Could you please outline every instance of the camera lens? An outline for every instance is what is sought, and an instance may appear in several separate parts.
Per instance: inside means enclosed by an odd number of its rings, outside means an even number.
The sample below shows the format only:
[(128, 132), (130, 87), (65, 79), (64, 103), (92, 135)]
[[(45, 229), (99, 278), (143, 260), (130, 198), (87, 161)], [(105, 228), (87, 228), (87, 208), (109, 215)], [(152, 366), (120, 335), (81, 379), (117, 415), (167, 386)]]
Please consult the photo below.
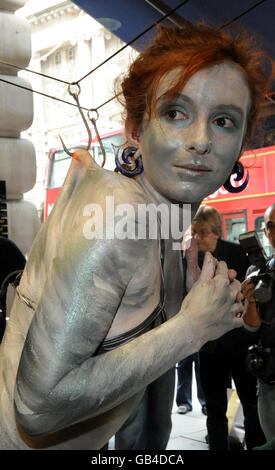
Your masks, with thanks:
[(254, 295), (255, 299), (259, 302), (264, 303), (269, 302), (272, 298), (272, 283), (270, 279), (268, 278), (261, 278), (255, 288)]

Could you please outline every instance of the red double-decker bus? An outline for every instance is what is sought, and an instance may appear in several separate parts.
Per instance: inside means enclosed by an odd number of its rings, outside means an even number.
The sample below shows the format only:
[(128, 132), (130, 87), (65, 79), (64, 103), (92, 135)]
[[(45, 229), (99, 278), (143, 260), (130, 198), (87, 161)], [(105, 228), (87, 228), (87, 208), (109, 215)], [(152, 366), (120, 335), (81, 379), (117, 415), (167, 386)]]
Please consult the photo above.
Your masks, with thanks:
[[(244, 153), (240, 160), (245, 168), (245, 172), (249, 170), (249, 182), (247, 187), (241, 193), (230, 193), (222, 187), (212, 194), (204, 199), (203, 203), (209, 206), (213, 206), (221, 213), (223, 228), (223, 238), (231, 241), (238, 242), (240, 233), (256, 230), (268, 255), (271, 249), (263, 231), (264, 223), (264, 212), (269, 205), (275, 203), (275, 145), (251, 150)], [(238, 186), (242, 182), (234, 182), (233, 177), (231, 181), (233, 185)]]
[[(71, 158), (63, 149), (63, 147), (49, 149), (48, 160), (46, 169), (45, 184), (45, 191), (46, 189), (44, 208), (44, 221), (46, 220), (50, 213), (57, 198), (64, 181), (71, 162)], [(104, 168), (110, 170), (115, 170), (115, 163), (114, 152), (116, 147), (122, 145), (124, 141), (124, 128), (101, 135), (101, 139), (106, 153), (106, 160)], [(100, 165), (103, 159), (101, 147), (96, 136), (92, 142), (90, 152), (93, 156), (96, 162)], [(87, 141), (80, 141), (68, 149), (72, 152), (80, 148), (85, 148)]]

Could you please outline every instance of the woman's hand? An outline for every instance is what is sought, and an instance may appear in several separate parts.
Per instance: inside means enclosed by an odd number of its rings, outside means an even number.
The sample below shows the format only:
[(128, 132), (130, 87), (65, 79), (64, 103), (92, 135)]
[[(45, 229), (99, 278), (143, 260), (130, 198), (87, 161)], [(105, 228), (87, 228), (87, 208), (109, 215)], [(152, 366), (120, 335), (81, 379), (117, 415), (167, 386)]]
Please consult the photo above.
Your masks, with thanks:
[(243, 295), (246, 300), (244, 312), (243, 317), (244, 322), (249, 326), (256, 328), (260, 326), (261, 322), (261, 320), (260, 316), (258, 312), (257, 305), (254, 295), (255, 286), (249, 278), (242, 283), (242, 291)]
[(204, 262), (200, 276), (182, 303), (182, 312), (187, 315), (190, 322), (197, 333), (198, 339), (202, 340), (202, 344), (210, 340), (216, 339), (233, 329), (243, 325), (242, 319), (238, 318), (243, 310), (241, 288), (240, 282), (235, 279), (236, 272), (232, 270), (228, 270), (226, 263), (222, 261), (218, 262), (208, 251), (205, 255)]
[(185, 253), (187, 265), (186, 280), (186, 286), (188, 293), (194, 284), (198, 279), (200, 275), (201, 271), (198, 265), (198, 246), (196, 240), (192, 237), (191, 232), (186, 233), (183, 242), (183, 246)]

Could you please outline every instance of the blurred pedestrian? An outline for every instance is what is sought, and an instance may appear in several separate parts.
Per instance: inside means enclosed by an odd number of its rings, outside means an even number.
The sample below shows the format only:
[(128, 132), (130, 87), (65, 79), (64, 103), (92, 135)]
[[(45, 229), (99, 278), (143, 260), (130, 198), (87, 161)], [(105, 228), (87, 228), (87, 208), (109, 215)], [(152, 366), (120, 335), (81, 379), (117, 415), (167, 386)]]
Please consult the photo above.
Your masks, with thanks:
[[(229, 444), (227, 412), (227, 389), (231, 376), (234, 381), (237, 392), (243, 408), (246, 448), (250, 449), (265, 442), (264, 436), (259, 423), (257, 408), (256, 379), (247, 371), (246, 364), (247, 347), (256, 340), (243, 327), (237, 330), (230, 331), (217, 340), (206, 343), (200, 350), (200, 372), (201, 382), (206, 401), (208, 440), (210, 450), (229, 450)], [(220, 214), (215, 208), (202, 205), (195, 216), (192, 223), (192, 232), (200, 250), (199, 257), (199, 265), (201, 264), (205, 252), (210, 251), (217, 260), (226, 262), (229, 269), (234, 269), (237, 273), (237, 279), (243, 282), (249, 262), (245, 252), (239, 244), (221, 240), (222, 226)]]

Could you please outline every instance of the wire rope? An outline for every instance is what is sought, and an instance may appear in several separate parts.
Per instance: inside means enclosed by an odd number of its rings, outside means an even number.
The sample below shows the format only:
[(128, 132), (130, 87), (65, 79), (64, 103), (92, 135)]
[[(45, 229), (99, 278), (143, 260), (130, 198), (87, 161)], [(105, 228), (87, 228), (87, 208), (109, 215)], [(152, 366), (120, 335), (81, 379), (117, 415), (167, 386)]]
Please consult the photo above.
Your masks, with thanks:
[(222, 29), (232, 24), (245, 15), (260, 5), (266, 2), (268, 0), (262, 0), (258, 2), (251, 7), (246, 10), (242, 13), (226, 23), (217, 29)]
[[(185, 0), (171, 10), (165, 15), (155, 22), (134, 38), (117, 51), (95, 67), (77, 81), (73, 83), (78, 84), (83, 80), (101, 67), (114, 57), (121, 52), (127, 47), (132, 44), (139, 39), (148, 32), (154, 27), (174, 13), (178, 9), (183, 6), (191, 0)], [(21, 85), (17, 83), (0, 78), (0, 81), (23, 89), (63, 103), (72, 106), (77, 107), (77, 104), (70, 102), (49, 94)], [(15, 68), (20, 70), (39, 75), (45, 78), (51, 79), (62, 83), (70, 86), (70, 82), (39, 72), (2, 61), (0, 61), (0, 64)], [(243, 12), (231, 20), (225, 23), (217, 29), (222, 29), (232, 24), (245, 15), (254, 9), (267, 1), (268, 0), (261, 0), (248, 9)], [(104, 106), (109, 103), (122, 93), (118, 93), (107, 100), (92, 110), (97, 111)], [(79, 107), (83, 110), (88, 111), (91, 109), (81, 106)]]
[[(41, 95), (45, 97), (50, 98), (69, 105), (73, 106), (78, 108), (77, 104), (73, 103), (70, 102), (54, 96), (48, 94), (40, 91), (34, 90), (32, 88), (21, 85), (17, 83), (0, 78), (0, 81), (10, 85), (12, 85), (25, 90)], [(88, 111), (89, 111), (89, 108), (88, 108), (81, 106), (81, 109)]]
[(178, 6), (171, 10), (166, 14), (143, 31), (134, 38), (127, 43), (121, 48), (101, 63), (86, 74), (75, 83), (78, 83), (87, 77), (92, 73), (109, 61), (111, 59), (128, 47), (128, 46), (132, 44), (143, 36), (152, 29), (158, 24), (166, 19), (182, 6), (183, 6), (191, 0), (183, 0)]
[(54, 80), (68, 85), (71, 83), (69, 82), (64, 80), (50, 75), (45, 74), (41, 72), (36, 71), (26, 68), (22, 67), (12, 64), (5, 62), (0, 60), (0, 64), (11, 67), (11, 68), (15, 68), (15, 69), (24, 71), (39, 75), (40, 76)]

